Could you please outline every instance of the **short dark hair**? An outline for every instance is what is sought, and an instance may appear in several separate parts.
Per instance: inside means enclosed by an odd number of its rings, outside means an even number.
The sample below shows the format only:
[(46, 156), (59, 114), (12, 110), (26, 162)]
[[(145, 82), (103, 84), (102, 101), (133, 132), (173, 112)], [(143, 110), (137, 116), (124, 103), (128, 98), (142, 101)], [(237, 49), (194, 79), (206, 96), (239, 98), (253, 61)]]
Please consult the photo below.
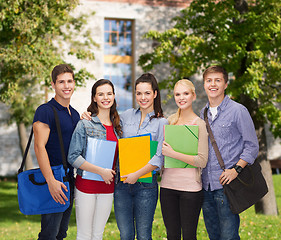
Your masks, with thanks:
[(205, 81), (206, 75), (210, 73), (221, 73), (223, 74), (223, 78), (224, 78), (226, 84), (228, 81), (228, 74), (226, 70), (221, 66), (215, 65), (214, 65), (209, 67), (204, 71), (203, 76), (203, 81)]
[(69, 65), (65, 64), (61, 64), (56, 66), (55, 66), (52, 71), (51, 75), (53, 83), (57, 83), (56, 82), (58, 75), (62, 74), (63, 73), (71, 73), (74, 80), (74, 73), (72, 69)]
[(150, 73), (144, 73), (136, 80), (135, 84), (135, 88), (136, 90), (136, 86), (140, 83), (143, 82), (151, 84), (154, 93), (156, 90), (157, 94), (157, 95), (155, 99), (154, 100), (154, 105), (153, 103), (154, 111), (155, 115), (150, 117), (150, 119), (155, 118), (163, 117), (163, 111), (161, 105), (161, 99), (159, 87), (156, 79), (154, 75)]

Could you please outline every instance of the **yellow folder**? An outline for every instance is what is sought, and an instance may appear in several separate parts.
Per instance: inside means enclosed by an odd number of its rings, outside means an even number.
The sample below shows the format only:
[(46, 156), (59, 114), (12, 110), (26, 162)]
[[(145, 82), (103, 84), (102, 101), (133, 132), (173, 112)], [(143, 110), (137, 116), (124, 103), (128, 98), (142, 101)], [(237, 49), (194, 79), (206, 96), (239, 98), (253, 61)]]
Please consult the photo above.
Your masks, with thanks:
[[(122, 176), (135, 172), (143, 167), (149, 162), (150, 158), (150, 136), (138, 136), (140, 137), (125, 138), (119, 139), (119, 144), (118, 142), (119, 150), (119, 158), (120, 176)], [(147, 173), (139, 178), (145, 178), (152, 177), (152, 176), (151, 172)], [(121, 178), (121, 182), (125, 180), (125, 178)]]

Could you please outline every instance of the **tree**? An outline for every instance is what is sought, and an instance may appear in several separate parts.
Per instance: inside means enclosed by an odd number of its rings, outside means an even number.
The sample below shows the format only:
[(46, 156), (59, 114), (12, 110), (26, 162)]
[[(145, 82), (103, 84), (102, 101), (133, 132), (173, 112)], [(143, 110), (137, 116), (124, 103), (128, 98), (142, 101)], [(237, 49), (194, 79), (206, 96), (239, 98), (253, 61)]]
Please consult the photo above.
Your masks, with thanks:
[(256, 0), (249, 1), (243, 0), (194, 0), (189, 7), (181, 11), (180, 15), (174, 19), (174, 27), (161, 33), (154, 31), (148, 32), (145, 37), (153, 40), (156, 46), (153, 51), (140, 56), (139, 63), (146, 72), (161, 63), (167, 63), (170, 69), (170, 74), (162, 83), (162, 88), (169, 88), (178, 80), (190, 76), (215, 63), (220, 64), (232, 75), (228, 89), (228, 93), (233, 98), (247, 107), (253, 119), (259, 141), (260, 150), (258, 158), (261, 164), (270, 191), (256, 206), (256, 211), (276, 216), (277, 210), (271, 172), (270, 164), (267, 158), (267, 148), (264, 124), (269, 122), (271, 130), (275, 137), (281, 136), (281, 112), (277, 105), (281, 102), (280, 86), (281, 66), (281, 53), (281, 2), (277, 0), (260, 1)]
[[(17, 122), (21, 145), (22, 152), (26, 145), (26, 131), (25, 126), (31, 124), (34, 114), (36, 108), (41, 101), (44, 92), (50, 84), (50, 74), (53, 67), (58, 64), (65, 62), (63, 59), (67, 59), (67, 54), (76, 56), (79, 59), (94, 59), (93, 48), (97, 45), (90, 36), (91, 32), (84, 27), (88, 17), (87, 15), (82, 15), (76, 18), (70, 14), (78, 5), (78, 0), (50, 0), (46, 1), (42, 0), (9, 0), (0, 2), (0, 101), (4, 102), (10, 106), (11, 114), (10, 122)], [(76, 74), (76, 86), (83, 84), (84, 80), (94, 76), (84, 69), (80, 69)]]

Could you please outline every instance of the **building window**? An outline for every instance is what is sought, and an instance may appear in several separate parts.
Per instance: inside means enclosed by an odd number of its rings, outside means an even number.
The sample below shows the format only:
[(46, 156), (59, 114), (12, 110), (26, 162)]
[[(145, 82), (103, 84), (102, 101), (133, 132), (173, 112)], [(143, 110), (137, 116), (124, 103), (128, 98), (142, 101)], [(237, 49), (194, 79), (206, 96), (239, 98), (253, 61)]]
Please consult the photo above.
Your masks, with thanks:
[(133, 106), (133, 86), (132, 88), (134, 72), (133, 65), (133, 43), (132, 39), (133, 27), (134, 22), (131, 20), (109, 19), (105, 19), (104, 30), (104, 77), (112, 81), (115, 87), (116, 94), (117, 108), (119, 112), (121, 112)]

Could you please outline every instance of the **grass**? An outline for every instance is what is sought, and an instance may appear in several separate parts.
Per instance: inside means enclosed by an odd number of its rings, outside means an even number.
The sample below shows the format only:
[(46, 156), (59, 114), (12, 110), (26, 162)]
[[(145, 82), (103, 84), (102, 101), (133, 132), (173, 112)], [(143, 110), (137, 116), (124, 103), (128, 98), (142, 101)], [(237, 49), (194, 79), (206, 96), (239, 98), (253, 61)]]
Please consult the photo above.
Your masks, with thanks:
[[(20, 213), (18, 207), (16, 186), (18, 185), (13, 181), (0, 181), (0, 232), (1, 240), (22, 240), (37, 239), (37, 235), (40, 229), (40, 216), (26, 216)], [(254, 239), (252, 240), (261, 239), (267, 240), (272, 239), (281, 239), (281, 233), (280, 229), (281, 221), (281, 216), (266, 216), (258, 214), (255, 214), (254, 207), (252, 207), (240, 215), (241, 221), (240, 233), (241, 239)], [(159, 202), (158, 200), (153, 227), (153, 239), (158, 240), (162, 240), (166, 239), (165, 229), (162, 218)], [(117, 227), (113, 210), (112, 211), (105, 229), (104, 236), (105, 240), (119, 239), (119, 233)], [(280, 185), (281, 179), (281, 175), (273, 175), (273, 178), (278, 208), (281, 209), (281, 190)], [(76, 231), (75, 214), (73, 213), (70, 221), (67, 240), (76, 239)], [(200, 216), (198, 230), (198, 240), (203, 240), (208, 239), (206, 230), (204, 224), (202, 213)]]

